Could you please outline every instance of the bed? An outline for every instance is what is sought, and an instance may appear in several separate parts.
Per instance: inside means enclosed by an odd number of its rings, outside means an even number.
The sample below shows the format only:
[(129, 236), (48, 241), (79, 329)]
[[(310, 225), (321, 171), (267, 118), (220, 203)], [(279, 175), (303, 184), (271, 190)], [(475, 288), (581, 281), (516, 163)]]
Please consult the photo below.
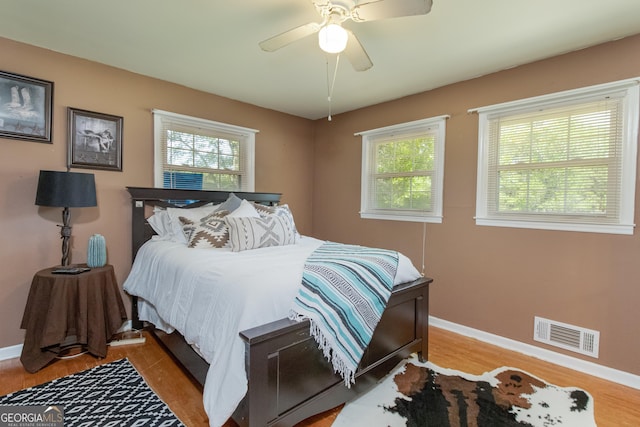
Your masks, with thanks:
[[(301, 235), (295, 245), (245, 251), (246, 263), (255, 264), (262, 275), (249, 286), (238, 285), (239, 293), (246, 293), (250, 299), (239, 309), (230, 308), (235, 298), (215, 293), (211, 296), (191, 295), (194, 291), (183, 283), (193, 282), (209, 291), (202, 274), (193, 272), (179, 273), (173, 269), (186, 258), (184, 244), (159, 238), (148, 220), (158, 209), (183, 209), (186, 213), (210, 204), (222, 204), (229, 200), (230, 192), (127, 187), (132, 199), (132, 270), (125, 283), (125, 289), (132, 297), (132, 318), (134, 328), (146, 327), (193, 378), (203, 386), (203, 400), (212, 426), (224, 424), (229, 414), (239, 426), (292, 426), (307, 418), (335, 407), (369, 389), (403, 359), (416, 352), (424, 360), (428, 354), (428, 288), (433, 279), (399, 272), (386, 308), (357, 370), (355, 383), (348, 387), (323, 356), (310, 332), (309, 321), (297, 322), (289, 319), (281, 303), (282, 297), (271, 297), (274, 282), (289, 277), (275, 274), (288, 269), (288, 265), (318, 246), (318, 240)], [(222, 351), (202, 337), (224, 327), (227, 318), (239, 317), (230, 352)], [(212, 270), (236, 261), (238, 253), (219, 251), (215, 262), (207, 261), (210, 251), (188, 248), (189, 260)], [(280, 194), (235, 192), (234, 197), (268, 207), (280, 206)], [(186, 307), (186, 300), (197, 306), (220, 305), (203, 315), (191, 326), (174, 315), (174, 311), (197, 312), (196, 308)], [(225, 378), (219, 383), (220, 375), (211, 373), (222, 363), (230, 364), (223, 375), (234, 370), (233, 365), (239, 365), (243, 377)], [(170, 290), (146, 289), (147, 275), (175, 286)], [(253, 318), (255, 301), (265, 302), (269, 313)], [(259, 264), (273, 252), (280, 253), (266, 264)], [(168, 300), (172, 306), (161, 315), (162, 307)], [(234, 280), (234, 274), (224, 273), (225, 279)], [(216, 328), (202, 327), (211, 320)]]

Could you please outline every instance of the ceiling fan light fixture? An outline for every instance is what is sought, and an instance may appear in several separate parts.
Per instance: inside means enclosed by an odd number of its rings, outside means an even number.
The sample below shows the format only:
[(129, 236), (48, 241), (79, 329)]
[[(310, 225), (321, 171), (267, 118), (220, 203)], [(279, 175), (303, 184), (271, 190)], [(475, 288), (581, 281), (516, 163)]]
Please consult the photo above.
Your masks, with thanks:
[(326, 25), (320, 29), (318, 36), (319, 45), (322, 50), (328, 53), (335, 54), (342, 52), (346, 48), (348, 37), (348, 33), (343, 27), (338, 24), (331, 23), (331, 24)]

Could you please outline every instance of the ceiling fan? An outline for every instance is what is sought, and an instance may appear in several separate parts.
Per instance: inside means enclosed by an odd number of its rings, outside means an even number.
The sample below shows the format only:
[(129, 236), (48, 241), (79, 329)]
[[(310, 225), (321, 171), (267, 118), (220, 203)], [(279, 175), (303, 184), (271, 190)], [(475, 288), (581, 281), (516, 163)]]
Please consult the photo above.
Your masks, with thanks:
[(344, 53), (356, 71), (364, 71), (374, 66), (361, 43), (351, 31), (342, 27), (342, 23), (350, 19), (355, 22), (365, 22), (399, 17), (428, 14), (432, 6), (432, 0), (365, 0), (361, 2), (357, 0), (311, 0), (323, 20), (319, 23), (313, 22), (302, 25), (265, 40), (259, 43), (262, 50), (272, 52), (313, 34), (319, 33), (319, 46), (328, 53)]

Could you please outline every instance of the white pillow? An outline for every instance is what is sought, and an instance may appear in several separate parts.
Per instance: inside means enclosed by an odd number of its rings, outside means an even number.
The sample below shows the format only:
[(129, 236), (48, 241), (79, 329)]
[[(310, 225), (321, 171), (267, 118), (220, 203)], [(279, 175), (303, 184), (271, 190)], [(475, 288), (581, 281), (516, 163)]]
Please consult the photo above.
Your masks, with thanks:
[(225, 221), (229, 229), (229, 240), (232, 251), (236, 252), (253, 249), (275, 246), (279, 246), (295, 244), (297, 240), (297, 236), (291, 224), (287, 219), (274, 215), (265, 218), (259, 217), (234, 217), (230, 215), (225, 217)]
[[(211, 203), (195, 208), (167, 208), (155, 207), (153, 215), (146, 220), (158, 235), (157, 239), (164, 240), (168, 240), (180, 243), (189, 244), (189, 239), (185, 233), (184, 223), (188, 221), (194, 224), (200, 223), (202, 219), (222, 209), (225, 203), (217, 205)], [(245, 200), (241, 200), (232, 193), (226, 203), (232, 199), (234, 206), (236, 201), (238, 201), (238, 206), (230, 215), (238, 217), (260, 217), (260, 215), (252, 203)], [(183, 218), (182, 222), (179, 217)]]
[(170, 240), (172, 235), (171, 226), (171, 220), (165, 208), (155, 207), (154, 210), (154, 214), (146, 220), (155, 232), (157, 236), (154, 236), (155, 239), (166, 240)]

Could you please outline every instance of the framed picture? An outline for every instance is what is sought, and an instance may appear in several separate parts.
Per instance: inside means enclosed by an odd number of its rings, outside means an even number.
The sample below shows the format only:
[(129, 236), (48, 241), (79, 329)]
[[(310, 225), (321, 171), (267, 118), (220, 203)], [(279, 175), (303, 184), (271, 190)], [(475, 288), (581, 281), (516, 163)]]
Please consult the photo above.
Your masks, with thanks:
[(69, 107), (68, 112), (69, 129), (68, 141), (69, 145), (68, 154), (68, 163), (69, 167), (111, 170), (116, 171), (122, 171), (122, 138), (123, 118), (118, 116), (77, 109)]
[(53, 82), (46, 81), (10, 73), (0, 71), (0, 137), (47, 143), (51, 143), (52, 106)]

